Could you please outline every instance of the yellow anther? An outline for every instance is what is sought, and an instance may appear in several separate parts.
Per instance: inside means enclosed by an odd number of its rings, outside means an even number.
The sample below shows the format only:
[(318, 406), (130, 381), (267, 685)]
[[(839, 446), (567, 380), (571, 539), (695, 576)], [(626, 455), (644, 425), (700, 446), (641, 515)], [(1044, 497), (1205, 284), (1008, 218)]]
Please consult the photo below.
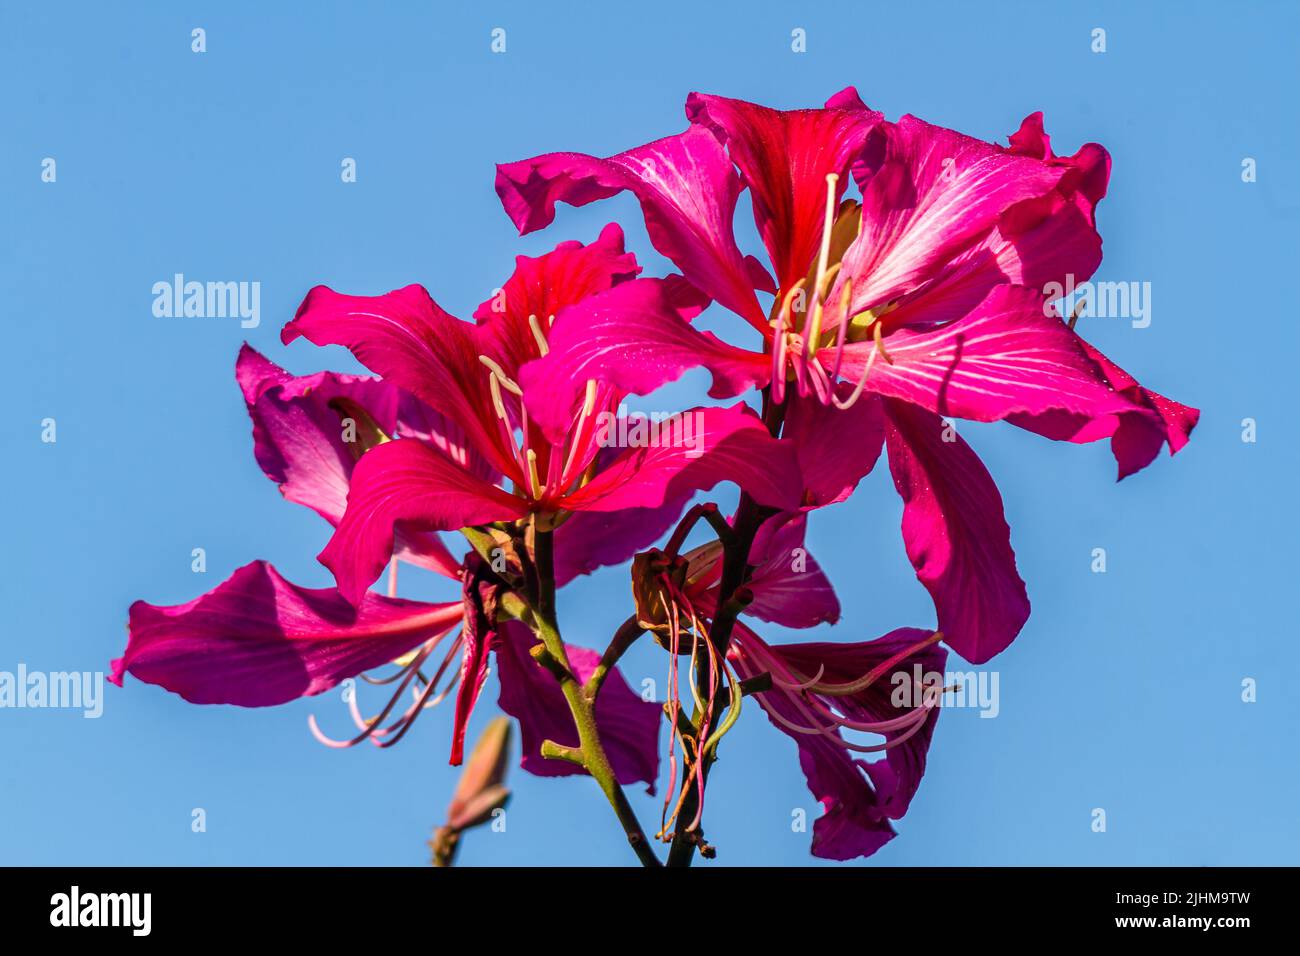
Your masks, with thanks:
[(824, 303), (829, 293), (831, 287), (842, 266), (842, 262), (837, 262), (828, 268), (818, 288), (818, 299)]
[(781, 306), (777, 318), (771, 320), (770, 325), (775, 329), (783, 323), (788, 329), (792, 324), (794, 299), (801, 294), (807, 285), (807, 278), (801, 278), (788, 290), (782, 299)]
[(852, 297), (853, 287), (852, 279), (850, 278), (845, 281), (841, 294), (839, 308), (840, 315), (847, 315)]
[(544, 334), (539, 324), (536, 314), (530, 314), (528, 318), (529, 325), (537, 344), (541, 356), (546, 356), (550, 350)]
[(490, 375), (489, 380), (490, 393), (494, 409), (497, 416), (509, 426), (510, 421), (505, 408), (500, 391), (499, 380), (495, 375)]
[(534, 498), (541, 498), (545, 491), (545, 487), (540, 480), (537, 465), (537, 455), (535, 449), (529, 448), (526, 454), (528, 469), (528, 474), (530, 485), (530, 492)]
[(581, 418), (579, 421), (579, 426), (584, 419), (591, 414), (594, 409), (597, 398), (597, 382), (593, 379), (588, 379), (586, 383), (585, 395)]
[(494, 378), (499, 380), (501, 386), (505, 388), (513, 394), (522, 397), (522, 389), (506, 375), (504, 371), (497, 362), (485, 355), (479, 355), (478, 360), (490, 370)]
[(894, 365), (894, 360), (885, 348), (883, 342), (883, 324), (878, 322), (874, 325), (874, 344), (876, 349), (889, 365)]

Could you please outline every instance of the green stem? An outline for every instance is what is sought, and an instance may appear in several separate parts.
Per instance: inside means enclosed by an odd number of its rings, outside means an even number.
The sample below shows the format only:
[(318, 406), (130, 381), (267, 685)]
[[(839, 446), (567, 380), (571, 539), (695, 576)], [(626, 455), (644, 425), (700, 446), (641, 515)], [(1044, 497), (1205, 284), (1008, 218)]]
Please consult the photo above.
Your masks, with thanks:
[(563, 748), (549, 741), (543, 744), (543, 755), (581, 763), (601, 788), (624, 829), (629, 843), (644, 867), (661, 866), (616, 776), (601, 742), (595, 716), (594, 693), (590, 699), (575, 679), (556, 620), (552, 531), (535, 531), (533, 537), (533, 547), (538, 583), (537, 606), (531, 622), (548, 655), (563, 669), (558, 673), (562, 692), (570, 709), (579, 740), (578, 748)]
[(632, 615), (621, 625), (612, 638), (610, 643), (583, 688), (584, 694), (593, 706), (602, 685), (608, 675), (615, 667), (623, 655), (644, 632), (637, 620), (636, 615)]

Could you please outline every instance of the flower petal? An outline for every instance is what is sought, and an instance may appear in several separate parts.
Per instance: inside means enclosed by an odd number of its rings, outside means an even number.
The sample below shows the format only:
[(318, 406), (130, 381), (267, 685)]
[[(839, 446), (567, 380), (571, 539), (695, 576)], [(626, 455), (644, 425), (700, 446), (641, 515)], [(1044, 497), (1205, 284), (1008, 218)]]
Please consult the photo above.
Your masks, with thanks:
[(461, 603), (432, 604), (368, 594), (354, 607), (333, 589), (306, 589), (288, 582), (269, 564), (259, 561), (243, 566), (210, 593), (178, 606), (154, 606), (138, 600), (129, 611), (129, 640), (123, 656), (113, 661), (110, 680), (120, 687), (128, 671), (138, 679), (161, 686), (194, 703), (267, 706), (326, 691), (344, 679), (396, 659), (426, 641), (449, 631), (461, 618)]
[(661, 538), (679, 518), (691, 493), (668, 497), (659, 507), (632, 508), (610, 512), (582, 511), (571, 514), (555, 532), (555, 574), (557, 587), (561, 587), (579, 575), (588, 574), (602, 567), (620, 564)]
[(689, 492), (706, 490), (725, 480), (734, 482), (761, 504), (785, 510), (797, 508), (800, 498), (800, 476), (792, 444), (772, 438), (757, 416), (741, 402), (729, 408), (696, 408), (660, 422), (658, 434), (674, 436), (667, 441), (628, 448), (582, 488), (563, 500), (563, 508), (574, 511), (616, 511), (628, 508), (656, 508)]
[(521, 499), (475, 476), (432, 447), (410, 438), (383, 443), (364, 454), (354, 470), (345, 515), (319, 558), (334, 573), (340, 592), (350, 601), (357, 604), (387, 564), (392, 552), (396, 524), (405, 521), (411, 531), (440, 531), (522, 517), (528, 509)]
[(686, 131), (604, 159), (577, 153), (554, 153), (498, 166), (496, 188), (507, 213), (522, 234), (539, 229), (553, 221), (557, 200), (577, 207), (630, 189), (640, 202), (651, 241), (699, 289), (761, 329), (766, 319), (753, 290), (763, 284), (754, 263), (740, 254), (733, 233), (734, 212), (741, 186), (730, 161), (715, 137), (707, 130), (693, 126)]
[[(361, 449), (346, 442), (343, 423), (353, 411), (347, 405), (360, 407), (387, 435), (410, 430), (409, 420), (417, 408), (437, 423), (421, 419), (422, 439), (440, 444), (452, 454), (471, 455), (453, 436), (460, 430), (414, 398), (375, 378), (324, 372), (296, 378), (245, 344), (241, 350), (235, 371), (253, 423), (255, 456), (264, 473), (279, 486), (286, 499), (309, 507), (335, 526), (343, 517), (352, 470)], [(449, 577), (458, 577), (460, 563), (436, 536), (425, 534), (400, 534), (396, 556)]]
[[(855, 643), (818, 643), (770, 645), (769, 650), (799, 672), (811, 676), (821, 672), (823, 682), (844, 684), (855, 681), (903, 654), (874, 682), (856, 695), (835, 697), (831, 702), (852, 720), (876, 722), (900, 718), (925, 699), (920, 689), (900, 700), (897, 693), (905, 685), (913, 687), (918, 668), (923, 682), (941, 689), (947, 652), (933, 643), (909, 654), (908, 650), (925, 641), (933, 632), (912, 628), (899, 628), (875, 640)], [(921, 729), (904, 737), (905, 729), (884, 734), (887, 741), (900, 741), (886, 751), (885, 759), (864, 765), (875, 786), (878, 809), (892, 820), (904, 817), (925, 771), (927, 755), (940, 709), (935, 702)]]
[[(938, 328), (900, 328), (885, 335), (884, 348), (892, 363), (869, 341), (845, 345), (841, 373), (852, 380), (866, 374), (866, 390), (907, 401), (941, 415), (981, 421), (999, 420), (1015, 413), (1039, 414), (1056, 408), (1090, 417), (1137, 409), (1133, 402), (1113, 390), (1077, 342), (1077, 337), (1058, 316), (1045, 314), (1046, 300), (1039, 292), (1015, 286), (996, 286), (969, 315)], [(833, 364), (833, 353), (825, 349), (818, 355), (823, 364)]]
[(886, 445), (891, 473), (904, 505), (902, 528), (906, 551), (920, 580), (935, 601), (939, 629), (944, 633), (946, 643), (973, 663), (983, 663), (1010, 645), (1028, 618), (1030, 607), (1023, 582), (1019, 576), (998, 489), (976, 453), (938, 417), (916, 406), (886, 398)]
[[(873, 469), (883, 448), (884, 423), (878, 399), (867, 395), (845, 410), (821, 403), (813, 396), (802, 397), (793, 391), (788, 395), (783, 436), (794, 442), (803, 479), (803, 500), (806, 507), (821, 507), (846, 500), (862, 478)], [(839, 383), (838, 392), (843, 400), (853, 388), (846, 383)]]
[(849, 166), (861, 151), (868, 131), (882, 119), (881, 114), (858, 106), (780, 111), (736, 99), (691, 93), (686, 108), (689, 120), (712, 130), (726, 146), (752, 193), (756, 225), (773, 263), (779, 288), (788, 289), (808, 272), (818, 252), (827, 206), (827, 174), (838, 176), (833, 199), (837, 205), (848, 183)]
[(1078, 344), (1114, 389), (1134, 404), (1132, 410), (1090, 416), (1057, 411), (1039, 415), (1012, 415), (1007, 419), (1012, 423), (1053, 439), (1082, 443), (1109, 437), (1121, 480), (1149, 465), (1167, 443), (1172, 456), (1185, 446), (1200, 417), (1200, 410), (1173, 401), (1140, 385), (1135, 379), (1080, 337)]
[[(896, 835), (878, 800), (863, 761), (856, 760), (832, 739), (820, 735), (795, 733), (773, 715), (772, 711), (794, 724), (803, 725), (807, 719), (787, 694), (769, 690), (759, 695), (763, 707), (773, 725), (796, 742), (801, 767), (810, 790), (825, 811), (814, 823), (811, 853), (818, 858), (845, 860), (872, 855)], [(737, 647), (730, 656), (741, 678), (757, 676), (761, 671)], [(742, 643), (752, 632), (739, 622), (734, 626)]]
[(838, 302), (839, 289), (847, 280), (852, 282), (851, 314), (893, 302), (933, 277), (948, 260), (989, 231), (1003, 212), (1019, 202), (1048, 195), (1061, 180), (1064, 170), (906, 115), (896, 123), (880, 123), (871, 130), (862, 158), (853, 169), (863, 196), (861, 233), (843, 256), (842, 270), (827, 301)]
[(524, 367), (519, 375), (530, 414), (558, 441), (572, 424), (588, 378), (608, 383), (622, 392), (646, 395), (696, 366), (706, 366), (714, 376), (710, 396), (729, 399), (753, 386), (765, 384), (770, 374), (770, 360), (757, 353), (739, 349), (691, 326), (683, 315), (697, 310), (698, 302), (683, 296), (684, 281), (640, 279), (621, 285), (561, 312), (550, 333), (550, 354)]
[(565, 308), (632, 278), (641, 270), (634, 255), (625, 252), (623, 234), (619, 225), (611, 223), (604, 228), (596, 241), (587, 245), (574, 241), (563, 242), (541, 257), (517, 256), (514, 272), (493, 297), (480, 305), (473, 315), (482, 328), (480, 338), (491, 344), (484, 350), (494, 354), (506, 374), (516, 379), (519, 367), (542, 354), (530, 325), (530, 316), (534, 316), (540, 330), (548, 330), (552, 320)]
[(834, 623), (840, 618), (840, 605), (829, 580), (820, 566), (805, 548), (807, 513), (795, 512), (774, 516), (760, 526), (749, 557), (754, 569), (747, 585), (755, 597), (744, 612), (766, 621), (793, 628), (810, 628), (822, 623)]
[[(522, 768), (539, 776), (563, 776), (584, 773), (576, 764), (541, 757), (541, 743), (548, 738), (563, 746), (576, 747), (579, 743), (572, 717), (556, 678), (530, 658), (528, 650), (537, 640), (518, 621), (504, 625), (496, 650), (501, 691), (498, 703), (502, 710), (519, 719), (522, 741)], [(606, 677), (594, 709), (601, 740), (620, 785), (645, 782), (649, 793), (654, 794), (659, 762), (658, 736), (662, 710), (656, 702), (643, 700), (630, 689), (617, 668)], [(601, 656), (592, 649), (566, 644), (566, 652), (575, 677), (582, 683), (589, 678)]]
[(422, 286), (412, 285), (380, 296), (347, 296), (320, 285), (311, 290), (280, 337), (287, 344), (301, 335), (317, 345), (341, 345), (349, 349), (368, 368), (417, 397), (461, 426), (470, 445), (486, 456), (500, 473), (521, 481), (516, 460), (506, 446), (502, 428), (498, 427), (488, 389), (489, 372), (478, 360), (486, 347), (476, 334), (479, 327), (459, 320), (442, 310)]
[(462, 587), (463, 623), (461, 635), (462, 659), (453, 723), (450, 765), (457, 766), (462, 763), (465, 737), (469, 720), (488, 672), (489, 653), (498, 636), (496, 624), (499, 587), (488, 573), (486, 562), (476, 553), (467, 558)]

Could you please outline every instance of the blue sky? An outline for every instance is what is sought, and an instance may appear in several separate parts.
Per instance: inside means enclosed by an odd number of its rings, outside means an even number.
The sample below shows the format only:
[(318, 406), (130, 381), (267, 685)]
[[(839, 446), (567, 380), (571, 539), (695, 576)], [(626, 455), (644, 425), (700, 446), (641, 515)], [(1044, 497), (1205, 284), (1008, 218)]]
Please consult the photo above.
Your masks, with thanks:
[[(661, 270), (628, 197), (561, 213), (552, 229), (518, 240), (492, 192), (493, 164), (559, 148), (606, 154), (682, 129), (685, 94), (696, 89), (787, 107), (815, 104), (849, 83), (891, 119), (907, 112), (993, 140), (1041, 108), (1058, 152), (1097, 140), (1114, 156), (1110, 194), (1098, 210), (1106, 257), (1097, 278), (1152, 283), (1151, 326), (1098, 317), (1081, 330), (1147, 385), (1204, 411), (1190, 447), (1117, 485), (1107, 448), (1053, 443), (1007, 426), (961, 426), (999, 483), (1034, 613), (1018, 641), (996, 661), (1001, 697), (997, 719), (957, 708), (941, 716), (926, 778), (896, 839), (866, 864), (1296, 864), (1298, 699), (1293, 689), (1297, 445), (1289, 405), (1300, 342), (1282, 287), (1296, 269), (1300, 130), (1294, 120), (1297, 8), (1286, 3), (823, 4), (751, 3), (572, 4), (23, 4), (0, 12), (0, 230), (0, 292), (8, 352), (3, 439), (6, 513), (0, 670), (104, 670), (123, 645), (129, 603), (187, 601), (259, 556), (306, 586), (330, 581), (315, 559), (329, 530), (312, 512), (284, 502), (257, 468), (232, 366), (244, 338), (295, 372), (358, 368), (342, 351), (280, 346), (277, 332), (313, 283), (369, 295), (417, 281), (463, 317), (509, 274), (516, 253), (537, 254), (563, 238), (589, 239), (616, 217), (649, 271)], [(66, 710), (0, 710), (0, 863), (419, 864), (457, 776), (446, 764), (450, 712), (431, 711), (398, 748), (327, 751), (307, 735), (309, 713), (340, 734), (347, 719), (337, 693), (266, 711), (197, 706), (131, 680), (108, 689), (101, 719)], [(932, 626), (933, 610), (901, 551), (898, 499), (880, 468), (848, 503), (814, 518), (809, 543), (840, 591), (845, 621), (815, 638), (861, 640), (903, 625)], [(809, 864), (808, 834), (791, 832), (792, 811), (816, 815), (789, 742), (754, 711), (726, 741), (710, 787), (707, 829), (722, 864)], [(463, 864), (629, 863), (611, 816), (590, 781), (533, 779), (516, 770), (506, 832), (467, 837)], [(151, 286), (179, 272), (198, 279), (260, 281), (262, 323), (154, 317)], [(626, 614), (626, 570), (612, 569), (565, 590), (569, 641), (597, 646)], [(648, 642), (627, 658), (628, 679), (663, 678), (666, 661)], [(698, 401), (707, 379), (693, 374), (652, 400), (660, 407)], [(445, 587), (410, 573), (409, 596), (446, 596)], [(342, 158), (357, 159), (358, 182), (340, 182)], [(657, 800), (634, 796), (645, 821), (658, 818)], [(1107, 573), (1091, 572), (1093, 548), (1107, 550)], [(206, 549), (207, 573), (191, 571), (192, 548)], [(193, 28), (206, 29), (207, 53), (191, 52)], [(43, 419), (57, 420), (57, 443), (41, 442)], [(792, 29), (806, 30), (807, 53), (791, 52)], [(495, 27), (506, 30), (506, 53), (490, 52)], [(1242, 182), (1242, 159), (1256, 160), (1257, 182)], [(1091, 52), (1093, 28), (1106, 30), (1106, 52)], [(57, 181), (41, 182), (44, 158), (56, 159)], [(494, 712), (490, 683), (474, 728)], [(206, 811), (207, 832), (191, 832), (193, 809)], [(1093, 809), (1106, 810), (1106, 832), (1092, 831)], [(1244, 679), (1256, 681), (1257, 701), (1242, 702)]]

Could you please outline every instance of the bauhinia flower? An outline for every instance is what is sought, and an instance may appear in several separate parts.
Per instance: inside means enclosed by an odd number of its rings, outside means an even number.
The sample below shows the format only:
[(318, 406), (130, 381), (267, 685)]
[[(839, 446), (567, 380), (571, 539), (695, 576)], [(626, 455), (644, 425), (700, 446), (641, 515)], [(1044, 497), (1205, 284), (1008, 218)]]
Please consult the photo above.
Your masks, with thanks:
[(567, 575), (624, 559), (665, 532), (692, 493), (731, 480), (763, 504), (787, 508), (797, 503), (798, 471), (790, 449), (775, 440), (745, 405), (691, 409), (659, 427), (674, 440), (609, 451), (610, 416), (616, 415), (625, 390), (593, 378), (581, 383), (561, 422), (545, 429), (531, 417), (518, 370), (549, 351), (548, 334), (569, 310), (583, 304), (598, 309), (607, 301), (690, 316), (699, 310), (699, 297), (681, 278), (633, 279), (639, 267), (623, 249), (622, 231), (611, 224), (590, 246), (568, 241), (540, 258), (519, 257), (515, 274), (475, 312), (477, 326), (449, 316), (417, 285), (376, 297), (344, 296), (322, 286), (312, 290), (283, 334), (286, 343), (302, 335), (318, 345), (342, 344), (385, 380), (404, 388), (461, 428), (468, 444), (503, 477), (499, 484), (427, 443), (395, 441), (378, 445), (358, 462), (343, 518), (322, 557), (348, 600), (358, 601), (387, 563), (399, 525), (423, 531), (452, 530), (538, 516), (543, 528), (557, 528), (556, 551)]
[[(732, 702), (751, 695), (776, 727), (796, 742), (805, 779), (826, 812), (814, 824), (812, 850), (816, 856), (842, 860), (872, 854), (895, 835), (890, 820), (903, 817), (919, 784), (938, 713), (941, 688), (932, 684), (916, 687), (915, 667), (924, 675), (941, 674), (946, 654), (937, 644), (942, 633), (903, 627), (871, 642), (770, 645), (745, 621), (735, 622), (725, 660), (717, 660), (707, 638), (718, 611), (722, 548), (716, 541), (678, 557), (658, 551), (646, 553), (634, 586), (643, 623), (652, 629), (671, 654), (667, 711), (671, 726), (677, 727), (683, 699), (696, 694), (682, 690), (677, 655), (689, 654), (693, 660), (708, 656), (708, 668), (724, 674)], [(782, 513), (765, 522), (750, 551), (752, 573), (742, 592), (742, 615), (793, 628), (806, 628), (839, 620), (840, 608), (829, 580), (804, 547), (805, 513)], [(703, 776), (706, 754), (739, 718), (739, 706), (707, 710), (698, 735), (706, 744), (696, 748), (688, 735), (677, 733), (688, 769), (683, 779)], [(664, 833), (683, 807), (684, 789), (673, 804), (671, 791), (665, 796)], [(698, 830), (703, 812), (703, 801), (697, 801), (686, 831)], [(882, 754), (884, 758), (868, 763), (867, 754)]]
[[(996, 489), (982, 464), (944, 419), (1004, 420), (1055, 439), (1083, 442), (1109, 437), (1123, 477), (1147, 465), (1166, 442), (1174, 453), (1184, 445), (1199, 413), (1145, 389), (1078, 336), (1042, 291), (1054, 282), (1088, 279), (1101, 260), (1094, 208), (1106, 191), (1110, 162), (1104, 148), (1090, 143), (1068, 158), (1053, 154), (1037, 113), (1026, 119), (1004, 148), (908, 117), (888, 123), (849, 88), (831, 98), (823, 109), (779, 111), (737, 100), (694, 94), (687, 101), (688, 131), (606, 158), (556, 152), (498, 167), (497, 191), (521, 233), (550, 224), (558, 201), (578, 206), (628, 189), (639, 199), (651, 241), (701, 292), (746, 320), (760, 336), (756, 348), (747, 350), (696, 329), (681, 312), (608, 298), (573, 308), (551, 329), (549, 354), (521, 370), (534, 418), (549, 426), (565, 419), (579, 383), (594, 378), (642, 395), (698, 365), (710, 370), (717, 399), (759, 386), (785, 409), (786, 433), (812, 452), (800, 456), (803, 466), (824, 471), (827, 457), (837, 457), (841, 487), (826, 495), (846, 494), (874, 462), (884, 439), (896, 485), (905, 499), (904, 536), (909, 557), (938, 605), (940, 630), (962, 655), (980, 663), (1009, 644), (1029, 614)], [(773, 273), (740, 252), (732, 230), (737, 195), (746, 185)], [(860, 198), (846, 198), (851, 180)]]
[[(644, 866), (661, 865), (622, 786), (640, 780), (653, 793), (660, 764), (659, 721), (667, 717), (669, 775), (658, 834), (674, 867), (716, 852), (704, 838), (705, 788), (721, 742), (750, 700), (795, 744), (808, 786), (825, 811), (813, 826), (812, 853), (835, 860), (871, 855), (887, 842), (918, 791), (939, 712), (946, 645), (977, 664), (1008, 647), (1030, 612), (996, 484), (952, 420), (1005, 421), (1059, 441), (1109, 440), (1122, 478), (1186, 443), (1199, 413), (1146, 389), (1078, 335), (1049, 292), (1089, 279), (1102, 258), (1094, 210), (1108, 187), (1110, 156), (1096, 143), (1057, 157), (1035, 113), (1000, 147), (907, 116), (889, 123), (848, 88), (817, 109), (778, 111), (738, 100), (691, 94), (686, 131), (606, 158), (560, 152), (498, 167), (497, 192), (521, 233), (551, 224), (557, 201), (578, 206), (628, 190), (639, 200), (651, 242), (680, 272), (647, 279), (613, 223), (593, 243), (564, 242), (538, 258), (519, 256), (512, 276), (465, 321), (444, 312), (421, 285), (365, 297), (312, 288), (280, 338), (345, 347), (375, 375), (291, 375), (245, 345), (237, 365), (259, 465), (287, 499), (311, 508), (334, 528), (320, 557), (336, 587), (305, 589), (256, 560), (205, 595), (178, 606), (132, 605), (127, 646), (110, 678), (120, 686), (127, 672), (196, 702), (270, 706), (342, 686), (356, 733), (334, 740), (309, 721), (315, 737), (331, 747), (398, 743), (425, 709), (453, 697), (451, 764), (461, 764), (467, 726), (492, 667), (499, 674), (499, 708), (519, 721), (524, 768), (541, 775), (590, 773)], [(840, 620), (836, 591), (803, 544), (810, 515), (847, 499), (884, 454), (902, 504), (904, 550), (935, 605), (936, 628), (897, 628), (872, 641), (770, 643), (763, 623), (802, 630)], [(600, 653), (562, 639), (556, 591), (576, 576), (631, 559), (633, 610)], [(436, 863), (450, 864), (461, 834), (505, 807), (509, 725), (499, 718), (475, 750), (432, 846)], [(654, 417), (626, 414), (627, 397), (648, 395), (696, 366), (710, 370), (713, 399), (757, 398)], [(617, 670), (620, 657), (647, 632), (669, 655), (666, 702), (638, 698)], [(459, 595), (442, 603), (397, 596), (401, 562), (455, 582)], [(738, 315), (755, 333), (751, 348), (728, 342), (694, 325), (711, 301)], [(733, 231), (736, 203), (747, 187), (767, 264), (741, 252)], [(740, 489), (734, 515), (692, 498), (726, 481)], [(368, 717), (358, 702), (359, 681), (387, 687), (387, 704)], [(683, 552), (702, 521), (713, 539)], [(454, 553), (441, 536), (459, 532), (467, 548)], [(371, 590), (388, 567), (387, 594)]]
[[(527, 650), (531, 635), (497, 629), (496, 622), (484, 620), (479, 556), (456, 559), (436, 535), (403, 528), (393, 556), (458, 582), (462, 599), (432, 604), (366, 592), (354, 605), (332, 588), (308, 589), (291, 583), (264, 561), (245, 565), (211, 592), (184, 604), (168, 607), (136, 602), (130, 611), (128, 648), (113, 664), (110, 680), (120, 686), (127, 672), (196, 703), (268, 706), (324, 692), (353, 677), (393, 689), (378, 715), (363, 717), (355, 684), (344, 695), (358, 734), (345, 741), (330, 740), (311, 723), (318, 740), (337, 747), (368, 741), (387, 748), (402, 738), (421, 712), (454, 691), (456, 696), (451, 763), (459, 763), (469, 716), (486, 676), (491, 653), (498, 661), (502, 708), (520, 720), (526, 744), (521, 765), (535, 774), (578, 774), (578, 766), (541, 759), (537, 745), (570, 715), (557, 686), (540, 686)], [(236, 372), (252, 420), (256, 459), (287, 499), (308, 506), (335, 525), (342, 519), (356, 462), (385, 442), (427, 445), (477, 474), (490, 475), (492, 469), (467, 446), (458, 428), (410, 394), (376, 378), (326, 372), (294, 377), (245, 345)], [(595, 715), (610, 739), (609, 756), (620, 782), (655, 784), (659, 711), (633, 694), (620, 676), (612, 673)], [(394, 663), (386, 677), (367, 673)], [(569, 648), (579, 661), (594, 652)]]

